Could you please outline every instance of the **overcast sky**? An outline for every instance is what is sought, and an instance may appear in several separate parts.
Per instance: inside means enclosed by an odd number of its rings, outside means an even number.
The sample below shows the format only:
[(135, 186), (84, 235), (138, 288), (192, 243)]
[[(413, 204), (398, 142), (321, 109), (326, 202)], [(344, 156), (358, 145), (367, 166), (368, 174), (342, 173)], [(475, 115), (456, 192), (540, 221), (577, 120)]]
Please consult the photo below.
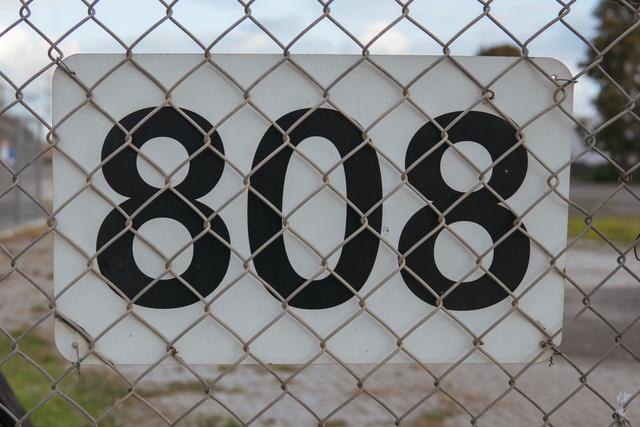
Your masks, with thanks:
[[(20, 85), (49, 62), (47, 55), (49, 45), (24, 22), (0, 37), (0, 71)], [(232, 0), (181, 0), (174, 8), (174, 17), (206, 45), (244, 14), (244, 7)], [(103, 0), (96, 5), (96, 17), (127, 43), (131, 43), (166, 14), (164, 6), (156, 0)], [(251, 7), (253, 16), (285, 44), (322, 14), (322, 6), (315, 0), (257, 0)], [(416, 0), (410, 7), (410, 15), (443, 41), (448, 41), (482, 12), (483, 5), (475, 0)], [(368, 41), (403, 12), (395, 0), (336, 0), (331, 6), (331, 15), (363, 42)], [(491, 15), (521, 41), (527, 40), (558, 15), (562, 7), (556, 0), (495, 0), (491, 5)], [(50, 38), (55, 41), (87, 15), (87, 7), (79, 0), (35, 0), (29, 7), (31, 11), (30, 21)], [(530, 42), (529, 48), (531, 56), (549, 56), (562, 60), (575, 74), (586, 54), (586, 45), (561, 23), (556, 23)], [(442, 48), (408, 20), (403, 20), (376, 42), (370, 49), (372, 53), (425, 54), (442, 54)], [(360, 48), (332, 23), (325, 19), (296, 43), (292, 49), (293, 53), (360, 53)], [(59, 44), (65, 56), (80, 52), (123, 52), (122, 47), (105, 31), (93, 22), (87, 22), (73, 32)], [(213, 52), (281, 52), (280, 48), (252, 22), (245, 21), (222, 40)], [(510, 41), (509, 36), (485, 16), (451, 44), (451, 52), (456, 55), (473, 55), (481, 48)], [(133, 52), (201, 52), (200, 48), (173, 23), (165, 22), (143, 39)], [(577, 0), (565, 21), (587, 38), (593, 37), (596, 23), (591, 14), (598, 0)], [(595, 84), (582, 78), (576, 86), (575, 109), (579, 115), (588, 116), (594, 114), (590, 101), (596, 89)], [(25, 92), (39, 110), (46, 110), (51, 74), (47, 73), (30, 84)], [(6, 28), (18, 18), (20, 5), (19, 0), (0, 0), (0, 27)]]

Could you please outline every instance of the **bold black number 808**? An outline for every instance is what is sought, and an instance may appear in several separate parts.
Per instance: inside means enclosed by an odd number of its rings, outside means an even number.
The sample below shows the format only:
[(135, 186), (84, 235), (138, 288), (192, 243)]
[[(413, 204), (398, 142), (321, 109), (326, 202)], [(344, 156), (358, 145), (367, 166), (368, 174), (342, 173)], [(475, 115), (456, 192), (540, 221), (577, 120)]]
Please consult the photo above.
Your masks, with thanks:
[[(309, 309), (329, 308), (347, 301), (364, 286), (376, 261), (382, 224), (382, 179), (377, 154), (373, 147), (363, 143), (361, 130), (342, 114), (330, 109), (302, 110), (288, 112), (264, 133), (254, 156), (250, 185), (259, 195), (249, 191), (247, 209), (249, 242), (256, 271), (277, 293), (294, 307)], [(220, 137), (208, 121), (194, 112), (165, 107), (152, 114), (153, 108), (139, 110), (128, 115), (109, 131), (102, 148), (103, 172), (109, 187), (128, 199), (111, 210), (102, 223), (97, 236), (98, 265), (105, 278), (123, 294), (138, 305), (154, 308), (177, 308), (192, 304), (212, 293), (223, 280), (230, 263), (230, 237), (224, 221), (210, 208), (197, 200), (212, 190), (221, 178), (224, 167), (224, 147)], [(444, 214), (445, 224), (466, 221), (476, 223), (488, 232), (494, 244), (492, 265), (477, 279), (457, 284), (443, 275), (437, 267), (434, 254), (436, 237), (443, 230), (434, 207), (426, 206), (416, 212), (404, 226), (398, 246), (399, 252), (406, 255), (402, 278), (413, 294), (429, 304), (436, 305), (439, 299), (446, 308), (457, 310), (473, 310), (491, 306), (505, 299), (522, 281), (529, 263), (530, 243), (526, 235), (514, 226), (517, 216), (500, 202), (512, 196), (524, 181), (528, 163), (526, 149), (517, 143), (515, 129), (506, 121), (491, 114), (479, 112), (452, 112), (436, 118), (434, 122), (446, 129), (449, 142), (473, 141), (482, 145), (489, 153), (494, 164), (488, 186), (465, 195), (449, 187), (442, 176), (440, 164), (447, 147), (438, 126), (430, 122), (421, 127), (411, 139), (405, 159), (409, 183)], [(286, 169), (296, 146), (308, 137), (323, 137), (332, 142), (342, 158), (346, 181), (347, 212), (345, 222), (344, 246), (332, 274), (310, 282), (296, 272), (288, 258), (282, 233), (282, 219), (275, 209), (282, 210)], [(170, 218), (183, 224), (193, 239), (192, 261), (183, 273), (170, 279), (149, 277), (137, 266), (133, 252), (134, 231), (154, 218)], [(187, 175), (175, 188), (160, 190), (142, 180), (136, 165), (138, 150), (146, 142), (155, 137), (170, 137), (182, 144), (191, 158)], [(280, 129), (290, 129), (296, 122), (285, 147)], [(129, 144), (122, 127), (132, 134)], [(203, 132), (210, 136), (206, 147)]]

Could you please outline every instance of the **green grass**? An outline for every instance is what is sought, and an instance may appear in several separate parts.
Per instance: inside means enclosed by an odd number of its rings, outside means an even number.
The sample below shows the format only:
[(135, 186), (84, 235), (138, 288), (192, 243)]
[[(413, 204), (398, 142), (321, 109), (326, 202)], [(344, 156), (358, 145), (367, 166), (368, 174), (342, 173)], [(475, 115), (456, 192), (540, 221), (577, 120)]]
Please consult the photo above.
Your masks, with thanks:
[(424, 413), (419, 414), (417, 418), (413, 419), (408, 425), (412, 427), (421, 427), (425, 426), (436, 427), (442, 426), (444, 422), (454, 414), (453, 410), (446, 408), (441, 409), (435, 409), (423, 412)]
[[(593, 217), (592, 226), (609, 239), (625, 245), (630, 245), (637, 237), (640, 233), (640, 216), (614, 217)], [(587, 225), (582, 217), (570, 217), (569, 222), (568, 233), (570, 238), (575, 238), (586, 229), (589, 230), (580, 238), (587, 239), (596, 239), (602, 241), (602, 238), (592, 229), (588, 229)]]
[(421, 427), (425, 426), (434, 427), (440, 427), (450, 418), (460, 412), (460, 411), (453, 401), (447, 397), (441, 396), (438, 399), (439, 404), (437, 408), (433, 408), (419, 413), (416, 418), (412, 419), (407, 425), (413, 427)]
[[(101, 415), (120, 397), (126, 394), (127, 384), (113, 377), (93, 371), (79, 377), (75, 371), (70, 373), (58, 384), (60, 389), (94, 417)], [(8, 381), (23, 407), (27, 412), (52, 394), (52, 382), (31, 363), (19, 354), (14, 354), (0, 366), (0, 370)], [(35, 427), (83, 426), (91, 424), (90, 420), (72, 404), (59, 395), (55, 394), (32, 414), (30, 419)], [(53, 344), (43, 338), (29, 334), (18, 342), (18, 348), (56, 380), (70, 366), (70, 362), (66, 361), (60, 357)], [(13, 351), (10, 341), (4, 336), (0, 336), (0, 362)], [(123, 425), (117, 421), (115, 414), (109, 414), (98, 423), (100, 427), (117, 427)], [(13, 333), (14, 338), (20, 333)]]
[(299, 365), (278, 364), (273, 364), (269, 366), (275, 371), (285, 373), (292, 373), (296, 372), (300, 369)]

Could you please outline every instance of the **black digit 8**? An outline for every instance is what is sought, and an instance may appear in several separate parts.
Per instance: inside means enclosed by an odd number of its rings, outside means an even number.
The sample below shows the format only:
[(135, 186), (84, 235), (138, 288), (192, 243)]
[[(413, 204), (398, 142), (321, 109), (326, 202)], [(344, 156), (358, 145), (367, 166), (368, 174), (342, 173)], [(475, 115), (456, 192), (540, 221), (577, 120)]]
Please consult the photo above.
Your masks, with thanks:
[[(170, 218), (182, 224), (193, 238), (200, 236), (193, 244), (193, 256), (190, 264), (180, 277), (198, 292), (198, 296), (175, 277), (159, 280), (137, 298), (134, 304), (152, 308), (176, 308), (190, 305), (213, 292), (222, 280), (229, 266), (230, 250), (210, 232), (205, 233), (206, 219), (214, 215), (214, 210), (196, 200), (212, 190), (221, 177), (225, 162), (209, 148), (205, 148), (190, 161), (187, 176), (175, 188), (189, 203), (171, 191), (166, 189), (132, 217), (132, 228), (137, 230), (145, 223), (156, 218)], [(98, 264), (101, 273), (131, 299), (135, 297), (155, 279), (144, 274), (136, 264), (133, 252), (134, 233), (130, 231), (122, 232), (126, 227), (127, 218), (115, 207), (102, 222), (97, 236)], [(125, 133), (117, 126), (113, 126), (105, 139), (102, 150), (102, 161), (119, 151), (101, 167), (106, 181), (113, 190), (129, 199), (118, 205), (129, 217), (157, 193), (158, 189), (145, 182), (139, 173), (136, 163), (138, 153), (130, 146), (125, 146)], [(145, 120), (153, 109), (149, 108), (138, 110), (128, 115), (119, 122), (122, 127), (130, 131), (144, 120), (142, 124), (133, 131), (131, 144), (138, 148), (154, 137), (169, 137), (179, 142), (190, 156), (205, 145), (204, 134), (172, 107), (164, 107)], [(229, 243), (229, 232), (219, 215), (210, 220), (211, 229), (225, 241)], [(210, 132), (212, 125), (196, 113), (183, 109), (184, 113), (205, 132)], [(222, 142), (217, 132), (212, 132), (211, 145), (220, 152), (224, 154)], [(198, 213), (189, 204), (194, 205)]]
[[(493, 250), (493, 258), (489, 271), (511, 291), (515, 290), (524, 277), (528, 266), (530, 254), (530, 243), (525, 234), (513, 229), (516, 216), (512, 211), (501, 205), (499, 200), (484, 186), (468, 196), (445, 216), (445, 223), (450, 225), (460, 221), (469, 221), (482, 226), (489, 234), (494, 244), (506, 236)], [(524, 180), (528, 166), (527, 152), (522, 145), (517, 146), (516, 131), (508, 122), (494, 115), (481, 112), (469, 112), (460, 118), (461, 112), (452, 112), (438, 117), (434, 120), (444, 129), (457, 119), (447, 132), (449, 141), (454, 144), (463, 141), (472, 141), (484, 146), (494, 163), (509, 150), (514, 149), (493, 167), (491, 176), (487, 184), (505, 200), (516, 192)], [(413, 167), (408, 174), (408, 180), (424, 197), (433, 202), (440, 212), (444, 212), (463, 195), (447, 185), (441, 173), (441, 160), (449, 145), (445, 143), (438, 145), (443, 139), (440, 130), (430, 121), (417, 131), (410, 143), (406, 153), (405, 168)], [(435, 241), (442, 229), (417, 245), (424, 237), (438, 227), (438, 215), (426, 205), (410, 218), (401, 234), (399, 245), (400, 252), (404, 254), (416, 246), (406, 257), (406, 265), (438, 295), (444, 294), (456, 283), (443, 275), (436, 265), (434, 254)], [(507, 297), (508, 293), (487, 273), (474, 280), (461, 283), (442, 300), (444, 307), (455, 310), (474, 310), (494, 305)], [(413, 293), (428, 304), (436, 305), (437, 298), (411, 274), (403, 269), (402, 278)], [(421, 159), (430, 150), (430, 154)]]
[[(372, 209), (382, 198), (382, 188), (380, 168), (375, 150), (369, 144), (355, 149), (363, 143), (362, 132), (341, 113), (328, 109), (318, 109), (302, 120), (289, 134), (290, 144), (296, 146), (307, 138), (315, 136), (324, 137), (332, 142), (342, 158), (349, 156), (343, 163), (346, 181), (347, 199), (364, 214)], [(356, 291), (360, 290), (371, 273), (377, 254), (379, 241), (375, 234), (362, 228), (361, 215), (348, 205), (346, 214), (345, 240), (349, 239), (342, 249), (341, 255), (333, 271)], [(281, 149), (284, 137), (275, 126), (270, 126), (261, 140), (254, 157), (253, 168), (269, 158), (251, 177), (251, 187), (280, 211), (282, 209), (285, 174), (294, 149), (287, 146)], [(294, 293), (307, 279), (298, 275), (292, 266), (287, 255), (283, 237), (281, 234), (261, 250), (254, 258), (254, 265), (259, 275), (285, 299)], [(290, 306), (308, 309), (321, 309), (336, 306), (353, 297), (353, 293), (332, 274), (321, 279), (313, 280), (289, 301)], [(254, 253), (283, 229), (281, 216), (251, 191), (248, 198), (248, 224), (250, 247)], [(289, 129), (310, 110), (304, 109), (287, 113), (276, 121), (280, 129)], [(381, 229), (382, 207), (378, 206), (367, 217), (368, 224), (378, 233)]]

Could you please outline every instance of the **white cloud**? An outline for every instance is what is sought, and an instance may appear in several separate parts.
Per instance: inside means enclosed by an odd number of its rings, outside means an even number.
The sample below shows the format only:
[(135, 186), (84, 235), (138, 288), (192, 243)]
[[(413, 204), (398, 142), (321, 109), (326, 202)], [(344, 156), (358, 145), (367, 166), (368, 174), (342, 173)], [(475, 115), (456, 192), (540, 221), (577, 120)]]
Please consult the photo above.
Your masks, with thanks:
[[(0, 77), (0, 87), (4, 102), (14, 99), (15, 93), (11, 86), (21, 86), (51, 63), (48, 53), (50, 45), (31, 29), (22, 23), (0, 37), (0, 69), (6, 78)], [(46, 71), (22, 89), (22, 95), (29, 105), (36, 113), (47, 116), (50, 109), (50, 99), (49, 90), (54, 67), (49, 67)], [(75, 42), (65, 43), (64, 55), (68, 56), (79, 51), (79, 45)], [(22, 106), (16, 106), (11, 109), (12, 114), (29, 114)]]
[(0, 39), (0, 65), (3, 71), (15, 84), (20, 85), (27, 78), (50, 62), (46, 52), (49, 46), (45, 41), (29, 28), (23, 25), (19, 25), (4, 35)]
[[(394, 26), (389, 29), (383, 34), (371, 45), (370, 50), (372, 53), (385, 54), (399, 54), (408, 52), (412, 44), (409, 36), (404, 32)], [(386, 22), (379, 21), (371, 24), (366, 28), (362, 35), (358, 37), (363, 44), (367, 44), (381, 33), (389, 24)]]
[[(23, 23), (0, 38), (0, 70), (20, 84), (48, 63), (48, 44)], [(332, 9), (332, 16), (344, 25), (364, 43), (371, 41), (402, 11), (400, 7), (385, 1), (336, 2)], [(215, 4), (185, 3), (176, 7), (176, 16), (182, 24), (204, 41), (209, 42), (245, 12), (235, 2), (216, 2)], [(253, 12), (259, 21), (286, 43), (307, 25), (322, 10), (315, 2), (303, 3), (290, 0), (285, 2), (257, 3)], [(446, 39), (482, 10), (467, 3), (415, 3), (410, 7), (411, 16), (429, 28), (436, 36)], [(529, 37), (556, 15), (560, 6), (552, 2), (543, 4), (533, 0), (524, 0), (519, 4), (497, 3), (492, 8), (492, 14), (521, 38)], [(438, 53), (441, 49), (422, 32), (405, 20), (382, 34), (370, 48), (371, 53), (388, 54), (403, 54)], [(529, 45), (533, 56), (552, 56), (563, 61), (575, 73), (584, 54), (585, 45), (560, 24), (555, 24)], [(344, 33), (327, 20), (323, 20), (294, 46), (293, 52), (358, 52), (357, 47)], [(247, 21), (226, 36), (215, 50), (229, 52), (278, 52), (279, 48), (256, 26)], [(34, 18), (39, 12), (38, 28), (51, 37), (62, 34), (76, 21), (71, 18), (85, 8), (74, 2), (44, 3), (33, 7)], [(113, 52), (122, 50), (105, 32), (92, 23), (88, 23), (68, 36), (63, 43), (65, 56), (78, 52)], [(156, 30), (138, 47), (137, 51), (168, 52), (195, 52), (201, 49), (172, 24), (166, 23)], [(451, 45), (453, 54), (475, 54), (479, 48), (508, 40), (505, 34), (485, 17)], [(133, 40), (146, 28), (139, 15), (138, 6), (124, 7), (129, 13), (122, 14), (122, 6), (116, 7), (108, 2), (96, 9), (99, 19), (111, 26), (117, 27), (119, 36), (126, 40)], [(566, 20), (590, 37), (593, 25), (591, 13), (596, 0), (587, 0), (579, 6), (574, 5)], [(594, 114), (589, 100), (597, 89), (588, 79), (581, 78), (576, 88), (576, 111), (584, 115)], [(17, 7), (3, 4), (0, 25), (8, 25), (12, 15), (17, 17)], [(43, 75), (30, 89), (35, 90), (44, 81), (49, 82)], [(214, 14), (219, 19), (218, 26), (212, 29), (211, 18)], [(365, 8), (367, 13), (355, 13)], [(153, 9), (157, 15), (162, 11)]]

